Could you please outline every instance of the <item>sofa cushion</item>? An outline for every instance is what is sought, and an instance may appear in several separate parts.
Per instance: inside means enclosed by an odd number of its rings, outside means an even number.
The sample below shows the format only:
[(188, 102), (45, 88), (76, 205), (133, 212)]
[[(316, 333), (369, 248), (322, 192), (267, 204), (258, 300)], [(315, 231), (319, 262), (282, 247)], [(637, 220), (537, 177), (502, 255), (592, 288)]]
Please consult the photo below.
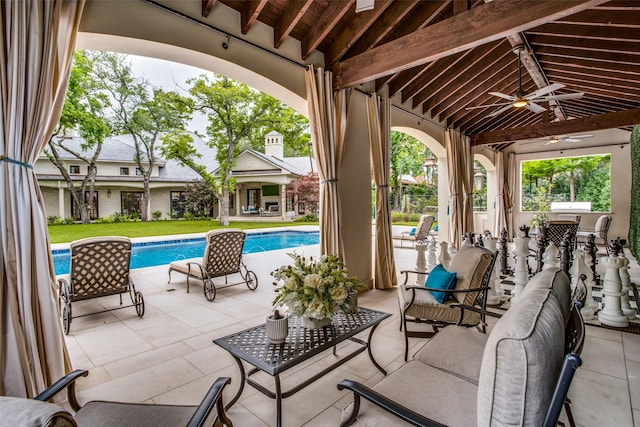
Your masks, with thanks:
[(78, 411), (75, 418), (79, 427), (118, 427), (127, 426), (146, 427), (179, 426), (186, 425), (197, 409), (195, 406), (161, 405), (126, 403), (98, 401), (90, 401)]
[[(458, 426), (465, 427), (475, 425), (477, 389), (475, 385), (417, 361), (410, 361), (397, 370), (386, 377), (372, 389), (391, 399), (413, 411), (424, 415), (434, 420), (452, 427)], [(363, 399), (358, 416), (358, 426), (391, 426), (408, 425), (392, 415)], [(344, 420), (351, 412), (352, 403), (344, 409), (343, 415)]]
[(483, 356), (478, 388), (477, 412), (478, 416), (478, 426), (502, 425), (542, 426), (562, 363), (564, 350), (564, 318), (560, 305), (549, 289), (532, 288), (518, 300), (495, 325), (488, 339)]
[(484, 349), (488, 338), (488, 334), (482, 333), (475, 328), (473, 328), (452, 325), (445, 328), (429, 340), (427, 344), (415, 354), (413, 359), (451, 374), (477, 385), (480, 372)]
[(526, 296), (527, 292), (534, 289), (551, 289), (551, 294), (558, 302), (562, 309), (565, 325), (569, 318), (571, 307), (571, 286), (569, 277), (563, 271), (556, 267), (554, 267), (538, 273), (526, 284), (522, 293), (522, 297)]
[[(423, 289), (416, 289), (414, 304), (406, 311), (406, 315), (419, 318), (450, 323), (456, 323), (460, 316), (460, 310), (456, 308), (451, 308), (450, 304), (457, 303), (457, 299), (450, 299), (441, 305), (430, 292)], [(401, 307), (405, 307), (411, 300), (414, 290), (408, 289), (406, 285), (400, 285), (397, 289)], [(479, 314), (465, 309), (465, 311), (463, 323), (467, 325), (477, 325), (481, 319)]]
[[(487, 249), (481, 247), (467, 246), (462, 246), (451, 262), (448, 270), (457, 273), (458, 280), (456, 285), (456, 289), (462, 289), (477, 288), (481, 287), (484, 273), (492, 261), (493, 254)], [(460, 303), (472, 306), (477, 295), (476, 293), (460, 293), (454, 294), (454, 298)]]
[(5, 426), (36, 427), (75, 427), (76, 425), (72, 415), (58, 405), (41, 401), (23, 398), (0, 396), (0, 425)]
[[(448, 290), (455, 288), (457, 279), (457, 273), (447, 271), (442, 264), (438, 264), (431, 270), (427, 276), (425, 287), (430, 288)], [(451, 295), (445, 292), (431, 291), (430, 292), (439, 303), (444, 303), (449, 297)]]

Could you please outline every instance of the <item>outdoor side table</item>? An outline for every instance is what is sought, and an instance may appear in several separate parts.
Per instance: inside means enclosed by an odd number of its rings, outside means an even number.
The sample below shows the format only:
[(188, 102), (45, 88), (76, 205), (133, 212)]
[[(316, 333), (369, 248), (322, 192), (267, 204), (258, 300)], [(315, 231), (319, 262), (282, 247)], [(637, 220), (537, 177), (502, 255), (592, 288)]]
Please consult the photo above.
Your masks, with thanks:
[[(238, 392), (226, 406), (227, 410), (236, 403), (243, 391), (245, 382), (267, 396), (276, 400), (277, 427), (282, 425), (282, 399), (289, 397), (366, 350), (374, 366), (386, 376), (386, 371), (376, 362), (371, 351), (370, 342), (373, 334), (378, 325), (392, 314), (359, 307), (354, 314), (337, 313), (330, 325), (317, 329), (304, 329), (303, 319), (293, 316), (289, 318), (289, 334), (284, 344), (271, 344), (266, 335), (266, 325), (262, 324), (212, 341), (230, 352), (239, 367), (241, 378)], [(283, 391), (281, 387), (280, 374), (306, 360), (331, 348), (336, 356), (336, 345), (348, 339), (358, 344), (357, 348), (342, 357), (334, 363), (288, 390)], [(274, 377), (275, 392), (268, 389), (250, 377), (261, 370)], [(366, 341), (356, 338), (355, 335), (370, 328), (370, 331)], [(245, 373), (242, 360), (255, 367)]]

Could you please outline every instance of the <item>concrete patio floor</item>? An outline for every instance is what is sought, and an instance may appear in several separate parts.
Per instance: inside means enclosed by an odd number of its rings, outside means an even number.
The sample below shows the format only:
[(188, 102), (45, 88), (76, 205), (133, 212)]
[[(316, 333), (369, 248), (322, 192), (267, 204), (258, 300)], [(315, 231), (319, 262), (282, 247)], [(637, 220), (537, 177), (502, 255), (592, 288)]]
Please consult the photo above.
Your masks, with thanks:
[[(233, 380), (224, 393), (227, 402), (235, 393), (239, 383), (239, 371), (232, 357), (211, 340), (262, 323), (271, 311), (274, 289), (270, 271), (289, 262), (288, 249), (244, 255), (247, 266), (259, 277), (259, 288), (254, 292), (241, 285), (219, 290), (214, 302), (206, 301), (199, 282), (192, 282), (191, 292), (187, 294), (185, 277), (174, 273), (171, 284), (167, 284), (168, 265), (133, 270), (134, 281), (144, 296), (147, 313), (139, 319), (132, 308), (74, 319), (66, 340), (74, 369), (89, 369), (89, 376), (78, 382), (80, 403), (95, 399), (197, 405), (215, 378), (228, 375)], [(588, 326), (582, 366), (578, 371), (569, 393), (576, 422), (581, 426), (640, 426), (640, 335)], [(373, 366), (365, 352), (283, 402), (283, 426), (338, 426), (342, 408), (352, 400), (349, 393), (337, 391), (336, 383), (348, 377), (373, 386), (383, 375)], [(359, 296), (359, 305), (394, 314), (376, 330), (372, 340), (372, 351), (377, 361), (390, 373), (403, 364), (404, 340), (399, 328), (398, 303), (395, 289), (367, 291)], [(246, 387), (241, 397), (228, 413), (236, 426), (275, 426), (275, 402), (250, 387)], [(284, 389), (326, 366), (334, 357), (330, 351), (287, 371), (282, 377)], [(73, 304), (74, 315), (90, 312), (105, 306), (117, 306), (117, 296)], [(397, 271), (415, 267), (416, 251), (410, 248), (395, 248)], [(631, 264), (632, 281), (640, 284), (640, 268), (634, 259)], [(297, 253), (318, 255), (319, 245), (296, 248)], [(414, 353), (426, 340), (412, 339), (410, 344)], [(255, 376), (265, 385), (274, 385), (269, 376)]]

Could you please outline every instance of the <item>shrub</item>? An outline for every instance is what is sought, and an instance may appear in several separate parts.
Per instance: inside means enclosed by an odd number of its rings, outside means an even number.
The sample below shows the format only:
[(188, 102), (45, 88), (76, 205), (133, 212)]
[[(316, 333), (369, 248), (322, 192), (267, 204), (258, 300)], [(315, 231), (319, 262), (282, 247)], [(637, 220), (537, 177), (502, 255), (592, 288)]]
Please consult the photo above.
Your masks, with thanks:
[(159, 210), (157, 210), (153, 212), (152, 213), (153, 220), (157, 221), (157, 220), (161, 219), (162, 215), (162, 212)]
[(62, 219), (58, 216), (53, 215), (47, 217), (47, 221), (48, 225), (57, 225), (62, 224)]
[(185, 212), (184, 217), (186, 220), (194, 220), (196, 218), (194, 213), (190, 211), (186, 211), (188, 212)]
[(62, 221), (61, 223), (65, 225), (70, 225), (75, 223), (74, 219), (70, 217), (68, 217), (63, 220)]
[(294, 222), (318, 222), (318, 218), (317, 215), (313, 214), (308, 214), (294, 220)]

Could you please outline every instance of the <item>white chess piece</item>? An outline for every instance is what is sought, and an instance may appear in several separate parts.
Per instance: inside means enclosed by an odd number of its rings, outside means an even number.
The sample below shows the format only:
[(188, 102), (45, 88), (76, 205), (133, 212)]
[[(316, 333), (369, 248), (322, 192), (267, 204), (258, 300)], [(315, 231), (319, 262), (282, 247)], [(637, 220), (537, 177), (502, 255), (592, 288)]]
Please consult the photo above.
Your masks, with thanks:
[(440, 245), (440, 253), (438, 257), (438, 262), (443, 265), (444, 268), (448, 270), (450, 262), (451, 262), (451, 258), (447, 249), (447, 242), (441, 242)]
[(601, 258), (600, 263), (604, 265), (606, 269), (603, 284), (603, 308), (598, 314), (598, 318), (601, 323), (611, 326), (618, 327), (627, 327), (629, 323), (629, 318), (623, 312), (621, 306), (622, 288), (622, 284), (620, 276), (620, 269), (624, 264), (624, 259), (621, 257), (610, 256)]
[(544, 253), (544, 263), (543, 270), (549, 269), (553, 267), (559, 267), (559, 261), (558, 257), (559, 255), (559, 250), (555, 244), (552, 241), (547, 247)]
[(416, 265), (416, 271), (418, 272), (416, 280), (416, 285), (424, 285), (426, 278), (426, 273), (428, 272), (426, 258), (425, 254), (427, 247), (427, 243), (420, 243), (416, 242), (415, 247), (417, 252)]
[[(500, 303), (502, 294), (502, 289), (501, 287), (495, 264), (491, 276), (489, 280), (489, 284), (490, 288), (487, 294), (487, 304), (494, 305)], [(497, 243), (498, 239), (493, 237), (485, 237), (484, 242), (485, 248), (495, 253)]]
[(428, 244), (427, 247), (427, 256), (426, 263), (427, 271), (431, 271), (437, 264), (437, 254), (436, 256), (437, 249), (437, 245), (434, 239), (430, 239)]
[(448, 246), (448, 253), (451, 261), (457, 254), (457, 250), (458, 251), (456, 247), (453, 243), (450, 243)]
[(516, 304), (518, 297), (524, 289), (529, 280), (528, 271), (527, 259), (529, 252), (528, 246), (529, 242), (529, 237), (516, 237), (514, 239), (515, 245), (516, 265), (514, 273), (514, 279), (515, 287), (512, 293), (511, 301)]

